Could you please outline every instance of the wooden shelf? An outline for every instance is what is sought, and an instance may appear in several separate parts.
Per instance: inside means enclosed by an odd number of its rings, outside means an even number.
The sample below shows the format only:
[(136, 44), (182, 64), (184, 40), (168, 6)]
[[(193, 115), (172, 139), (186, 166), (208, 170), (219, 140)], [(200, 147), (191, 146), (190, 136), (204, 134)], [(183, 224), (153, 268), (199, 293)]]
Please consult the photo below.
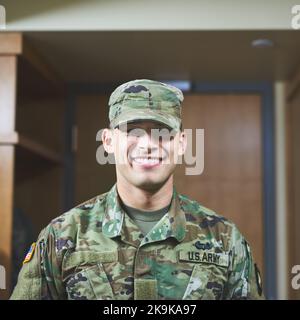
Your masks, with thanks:
[(0, 145), (15, 145), (18, 147), (23, 148), (28, 151), (53, 163), (58, 164), (62, 164), (63, 160), (61, 156), (56, 152), (45, 146), (23, 135), (19, 134), (15, 131), (14, 133), (7, 135), (0, 134)]

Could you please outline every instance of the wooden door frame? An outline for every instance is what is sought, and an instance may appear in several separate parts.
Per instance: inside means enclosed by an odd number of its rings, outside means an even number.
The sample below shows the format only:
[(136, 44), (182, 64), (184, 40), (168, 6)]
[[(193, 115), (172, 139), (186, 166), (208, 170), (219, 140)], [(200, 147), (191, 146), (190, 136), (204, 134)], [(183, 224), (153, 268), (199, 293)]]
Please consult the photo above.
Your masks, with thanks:
[[(246, 83), (242, 82), (234, 83), (224, 82), (220, 83), (208, 82), (193, 82), (187, 86), (190, 90), (183, 92), (187, 94), (200, 93), (223, 94), (259, 94), (261, 98), (262, 153), (263, 185), (263, 220), (264, 224), (263, 228), (264, 258), (264, 290), (265, 294), (268, 299), (277, 299), (276, 240), (275, 180), (275, 147), (274, 124), (274, 109), (273, 86), (272, 82), (256, 82)], [(99, 94), (110, 94), (120, 83), (110, 83), (106, 84), (100, 83), (70, 83), (68, 86), (68, 96), (65, 115), (65, 165), (64, 188), (64, 209), (68, 210), (74, 206), (75, 158), (72, 146), (74, 128), (76, 119), (75, 119), (77, 100), (78, 95)], [(187, 83), (179, 80), (169, 82), (172, 83)]]

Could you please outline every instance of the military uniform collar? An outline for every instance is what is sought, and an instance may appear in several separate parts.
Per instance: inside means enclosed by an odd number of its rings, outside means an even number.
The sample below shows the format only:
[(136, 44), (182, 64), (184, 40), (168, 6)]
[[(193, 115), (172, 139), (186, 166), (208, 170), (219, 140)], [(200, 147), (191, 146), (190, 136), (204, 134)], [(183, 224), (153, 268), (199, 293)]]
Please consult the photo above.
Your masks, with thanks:
[[(186, 221), (185, 214), (181, 207), (178, 195), (174, 185), (173, 192), (172, 201), (169, 212), (165, 215), (146, 237), (143, 239), (142, 244), (151, 242), (164, 240), (170, 237), (175, 237), (180, 243), (185, 238), (186, 228)], [(104, 219), (102, 225), (102, 231), (106, 237), (112, 238), (127, 233), (122, 229), (126, 228), (125, 221), (125, 213), (121, 205), (116, 184), (115, 184), (107, 194), (106, 199), (106, 207)]]
[(117, 236), (120, 235), (124, 218), (124, 212), (120, 204), (116, 183), (114, 185), (107, 194), (106, 199), (105, 215), (104, 218), (102, 225), (102, 230), (105, 236), (112, 238)]

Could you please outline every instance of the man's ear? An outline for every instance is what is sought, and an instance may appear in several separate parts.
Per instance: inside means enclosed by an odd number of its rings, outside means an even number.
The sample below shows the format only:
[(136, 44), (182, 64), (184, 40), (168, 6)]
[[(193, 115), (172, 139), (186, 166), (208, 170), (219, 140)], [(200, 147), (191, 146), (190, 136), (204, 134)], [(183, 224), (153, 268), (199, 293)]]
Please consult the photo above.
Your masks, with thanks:
[(185, 133), (184, 130), (182, 131), (180, 131), (179, 136), (179, 142), (178, 155), (180, 156), (184, 154), (186, 150), (187, 146), (187, 138)]
[(114, 152), (113, 135), (113, 131), (112, 129), (104, 128), (102, 132), (102, 140), (104, 148), (107, 153), (112, 153)]

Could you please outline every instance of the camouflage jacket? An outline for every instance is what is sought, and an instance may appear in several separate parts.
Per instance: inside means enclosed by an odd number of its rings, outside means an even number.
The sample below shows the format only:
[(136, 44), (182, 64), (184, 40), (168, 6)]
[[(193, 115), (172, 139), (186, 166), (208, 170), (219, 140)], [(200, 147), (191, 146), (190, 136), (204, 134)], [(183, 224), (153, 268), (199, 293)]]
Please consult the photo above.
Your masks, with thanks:
[(55, 219), (41, 232), (34, 248), (27, 255), (14, 290), (11, 299), (161, 299), (263, 299), (259, 271), (253, 261), (249, 246), (234, 224), (185, 196), (177, 193), (174, 186), (172, 201), (169, 212), (161, 219), (147, 235), (143, 236), (140, 230), (122, 209), (115, 184), (110, 191), (94, 198), (74, 208)]

